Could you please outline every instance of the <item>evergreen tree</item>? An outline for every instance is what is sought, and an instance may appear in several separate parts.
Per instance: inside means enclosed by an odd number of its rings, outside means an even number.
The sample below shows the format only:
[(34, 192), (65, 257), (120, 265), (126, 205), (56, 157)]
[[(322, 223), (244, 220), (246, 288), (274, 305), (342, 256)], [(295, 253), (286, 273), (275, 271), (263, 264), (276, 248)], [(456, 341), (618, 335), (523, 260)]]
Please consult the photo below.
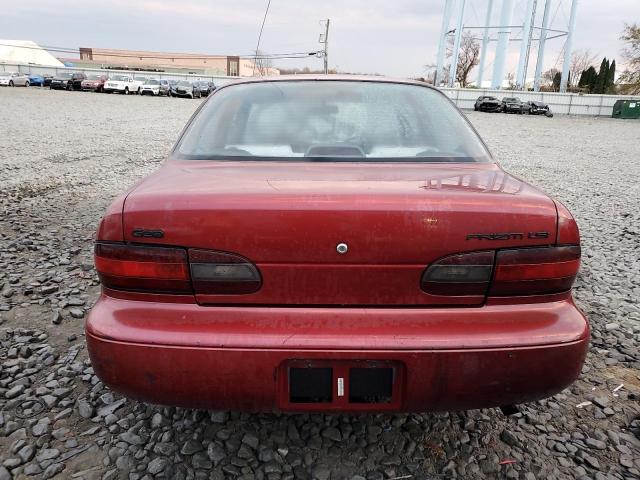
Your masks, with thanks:
[(609, 62), (605, 57), (602, 61), (597, 77), (597, 79), (595, 83), (595, 87), (593, 93), (598, 94), (602, 94), (604, 93), (608, 76), (609, 66)]
[(616, 64), (615, 60), (613, 60), (608, 71), (607, 81), (606, 84), (605, 93), (615, 93), (615, 76)]
[(582, 88), (586, 86), (588, 82), (587, 81), (588, 73), (588, 69), (582, 71), (580, 77), (578, 84), (579, 85), (577, 86)]
[(595, 85), (597, 80), (597, 73), (594, 67), (590, 66), (587, 70), (586, 86), (588, 89), (588, 93), (593, 93), (595, 89)]
[(558, 92), (560, 88), (561, 78), (561, 74), (560, 72), (556, 72), (553, 78), (552, 86), (554, 92)]

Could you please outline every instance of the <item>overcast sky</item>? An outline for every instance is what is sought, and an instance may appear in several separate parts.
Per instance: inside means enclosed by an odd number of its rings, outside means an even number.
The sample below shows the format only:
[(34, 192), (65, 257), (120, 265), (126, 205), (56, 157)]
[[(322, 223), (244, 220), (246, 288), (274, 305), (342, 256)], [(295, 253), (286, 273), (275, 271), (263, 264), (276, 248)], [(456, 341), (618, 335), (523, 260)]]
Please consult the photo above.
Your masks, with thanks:
[[(228, 55), (249, 55), (254, 49), (267, 0), (101, 0), (97, 1), (59, 0), (44, 2), (40, 0), (5, 0), (0, 15), (0, 38), (30, 40), (45, 45), (77, 48), (90, 47), (206, 53)], [(316, 51), (321, 47), (317, 42), (322, 19), (331, 18), (329, 50), (330, 67), (344, 71), (383, 74), (402, 77), (423, 75), (425, 64), (435, 63), (444, 0), (272, 0), (262, 39), (261, 50), (271, 53)], [(589, 49), (600, 58), (604, 56), (620, 60), (621, 43), (618, 38), (625, 22), (640, 22), (640, 0), (579, 0), (574, 49)], [(467, 0), (465, 25), (482, 25), (488, 0)], [(570, 0), (552, 0), (552, 28), (565, 29), (568, 21)], [(560, 66), (559, 54), (565, 40), (561, 38), (549, 41), (544, 67)], [(310, 58), (303, 60), (279, 60), (275, 66), (321, 68), (321, 59)], [(516, 0), (512, 24), (522, 24), (526, 0)], [(519, 46), (512, 41), (509, 54), (509, 71), (515, 70)], [(494, 19), (498, 20), (501, 0), (494, 0)], [(539, 0), (539, 16), (541, 20), (544, 0)], [(530, 69), (534, 68), (533, 53)]]

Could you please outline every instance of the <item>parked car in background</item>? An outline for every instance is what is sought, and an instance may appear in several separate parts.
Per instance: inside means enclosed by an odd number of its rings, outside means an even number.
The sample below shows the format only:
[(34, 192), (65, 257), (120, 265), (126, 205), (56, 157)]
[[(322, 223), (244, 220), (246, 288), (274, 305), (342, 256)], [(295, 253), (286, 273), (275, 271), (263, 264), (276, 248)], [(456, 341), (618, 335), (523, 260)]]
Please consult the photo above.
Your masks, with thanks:
[(201, 98), (201, 94), (199, 88), (190, 82), (185, 80), (182, 80), (177, 83), (175, 91), (175, 96), (182, 97), (197, 98)]
[(50, 89), (62, 89), (67, 90), (71, 89), (72, 75), (74, 75), (70, 72), (63, 72), (54, 76), (51, 80), (49, 85)]
[(496, 112), (501, 111), (502, 107), (502, 103), (496, 97), (490, 96), (480, 96), (476, 101), (474, 107), (474, 111)]
[(159, 80), (160, 84), (160, 90), (159, 88), (160, 95), (166, 95), (168, 98), (170, 95), (170, 85), (169, 80), (163, 79), (164, 80)]
[(127, 95), (131, 93), (139, 93), (143, 83), (143, 80), (136, 80), (133, 76), (120, 74), (110, 77), (105, 83), (103, 89), (105, 93), (110, 93), (115, 92), (125, 94)]
[(218, 88), (189, 121), (169, 157), (157, 170), (113, 202), (95, 234), (94, 259), (103, 290), (85, 322), (86, 343), (94, 372), (110, 389), (155, 404), (218, 410), (346, 412), (468, 410), (533, 402), (566, 389), (580, 375), (589, 345), (589, 324), (572, 299), (572, 286), (580, 266), (580, 238), (576, 222), (564, 205), (502, 169), (468, 120), (442, 92), (424, 83), (373, 77), (296, 76), (234, 82)]
[(28, 75), (22, 73), (16, 72), (0, 72), (0, 86), (11, 86), (9, 87), (23, 86), (28, 87), (30, 84)]
[(214, 91), (216, 87), (214, 83), (210, 81), (196, 81), (195, 83), (194, 81), (194, 85), (200, 92), (201, 96), (206, 97), (212, 92)]
[(29, 80), (30, 86), (37, 86), (41, 87), (44, 86), (44, 78), (42, 75), (36, 74), (33, 74), (29, 75)]
[(173, 80), (168, 80), (170, 89), (170, 95), (174, 97), (177, 96), (176, 91), (177, 86), (178, 84), (178, 80), (172, 79)]
[(108, 76), (103, 74), (89, 74), (81, 83), (81, 90), (86, 91), (103, 92), (104, 88), (104, 85), (108, 79)]
[(502, 100), (502, 111), (505, 113), (512, 113), (523, 114), (528, 111), (528, 105), (523, 102), (517, 97), (504, 97)]
[(551, 112), (550, 108), (546, 103), (538, 101), (529, 101), (525, 103), (527, 103), (528, 109), (529, 114), (536, 115), (544, 115), (548, 117), (553, 117), (553, 113)]
[(82, 82), (88, 77), (83, 73), (73, 73), (72, 76), (70, 83), (71, 88), (69, 89), (79, 91), (82, 89)]
[(146, 94), (157, 96), (170, 96), (170, 91), (169, 82), (166, 80), (150, 79), (145, 82), (142, 86), (140, 92), (141, 95), (148, 95)]
[(54, 75), (50, 74), (45, 74), (43, 75), (44, 83), (43, 81), (43, 86), (46, 87), (50, 86), (51, 82), (54, 77)]

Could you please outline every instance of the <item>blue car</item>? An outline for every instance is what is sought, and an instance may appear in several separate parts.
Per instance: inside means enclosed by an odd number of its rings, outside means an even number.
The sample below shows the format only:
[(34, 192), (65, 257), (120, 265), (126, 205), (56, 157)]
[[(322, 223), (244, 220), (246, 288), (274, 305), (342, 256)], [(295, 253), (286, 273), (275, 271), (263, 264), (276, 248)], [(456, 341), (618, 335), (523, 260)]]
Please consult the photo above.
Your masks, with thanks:
[(40, 86), (40, 87), (44, 86), (44, 77), (41, 75), (36, 74), (33, 74), (29, 75), (29, 84), (32, 86)]

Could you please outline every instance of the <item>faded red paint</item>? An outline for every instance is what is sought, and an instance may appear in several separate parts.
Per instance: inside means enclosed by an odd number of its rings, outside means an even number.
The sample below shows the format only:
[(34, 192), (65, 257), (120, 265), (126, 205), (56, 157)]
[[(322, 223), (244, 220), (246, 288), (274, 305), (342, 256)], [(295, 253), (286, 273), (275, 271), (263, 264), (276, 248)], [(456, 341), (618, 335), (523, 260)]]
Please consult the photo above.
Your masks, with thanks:
[[(439, 164), (331, 163), (170, 160), (111, 206), (100, 225), (96, 240), (163, 245), (230, 252), (247, 258), (259, 268), (263, 284), (257, 292), (243, 295), (178, 295), (116, 291), (107, 288), (89, 315), (86, 326), (88, 348), (96, 374), (110, 387), (132, 397), (156, 403), (191, 407), (260, 411), (271, 410), (367, 411), (378, 410), (420, 411), (478, 408), (533, 401), (553, 394), (570, 385), (578, 376), (588, 348), (589, 326), (567, 292), (545, 295), (502, 297), (429, 295), (421, 290), (420, 279), (426, 267), (446, 255), (484, 250), (580, 243), (577, 225), (565, 207), (492, 163)], [(393, 401), (386, 405), (348, 404), (342, 398), (323, 405), (289, 404), (284, 367), (294, 360), (307, 360), (333, 366), (344, 373), (351, 363), (368, 359), (398, 365)], [(506, 240), (467, 238), (469, 234), (520, 233)], [(133, 229), (163, 230), (163, 238), (136, 238)], [(336, 244), (348, 243), (348, 254), (337, 255)]]
[[(103, 296), (92, 311), (87, 324), (87, 342), (96, 374), (111, 387), (127, 395), (154, 403), (206, 408), (260, 411), (280, 410), (287, 403), (282, 389), (280, 364), (293, 359), (343, 360), (392, 360), (404, 364), (406, 378), (398, 411), (449, 410), (486, 407), (531, 401), (556, 393), (572, 383), (579, 374), (588, 346), (588, 327), (584, 318), (570, 301), (526, 305), (452, 309), (440, 308), (412, 309), (210, 307), (178, 304), (173, 305), (116, 299)], [(323, 408), (302, 406), (314, 410), (335, 410), (335, 406), (329, 405)]]

